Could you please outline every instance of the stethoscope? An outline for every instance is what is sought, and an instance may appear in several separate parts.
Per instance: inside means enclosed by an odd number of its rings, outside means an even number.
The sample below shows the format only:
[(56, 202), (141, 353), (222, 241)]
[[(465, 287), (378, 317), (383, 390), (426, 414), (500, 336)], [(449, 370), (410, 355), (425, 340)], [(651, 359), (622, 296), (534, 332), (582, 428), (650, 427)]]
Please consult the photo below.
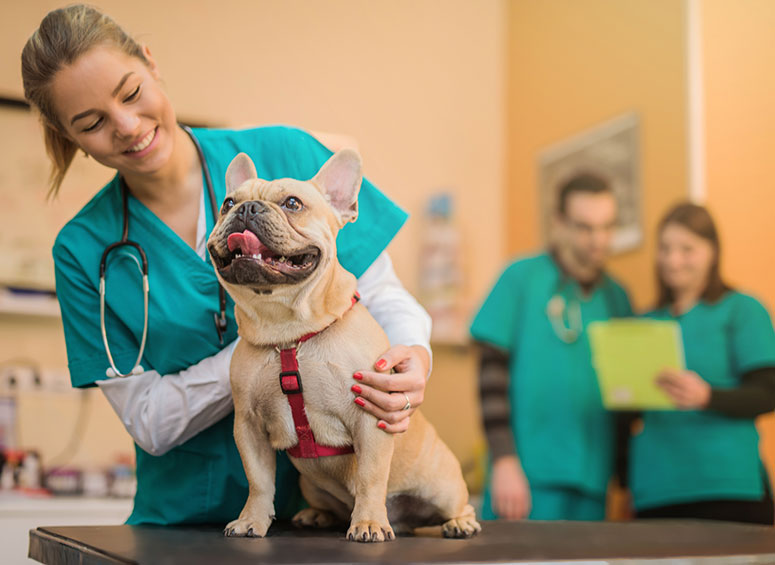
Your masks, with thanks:
[[(547, 304), (546, 313), (554, 332), (560, 340), (568, 344), (576, 342), (583, 331), (583, 324), (580, 301), (579, 299), (575, 297), (566, 301), (565, 297), (557, 291), (550, 299)], [(567, 325), (565, 320), (567, 317)]]
[[(128, 239), (129, 216), (128, 207), (128, 195), (129, 191), (124, 178), (120, 176), (120, 184), (122, 197), (123, 219), (123, 227), (121, 240), (106, 247), (102, 255), (99, 268), (100, 282), (99, 286), (100, 302), (100, 324), (103, 341), (110, 365), (106, 372), (107, 377), (124, 377), (141, 374), (145, 371), (140, 364), (147, 340), (148, 324), (149, 289), (148, 274), (148, 263), (146, 255), (142, 247), (137, 243)], [(137, 262), (142, 274), (144, 322), (139, 352), (133, 368), (128, 373), (120, 373), (115, 364), (110, 349), (106, 332), (105, 315), (105, 300), (106, 288), (105, 277), (107, 258), (112, 251), (125, 246), (130, 246), (137, 250), (140, 257), (140, 261), (133, 255), (129, 255)], [(218, 214), (210, 171), (200, 144), (188, 126), (180, 125), (194, 143), (202, 167), (209, 196), (211, 209), (215, 221)], [(222, 346), (227, 326), (226, 311), (226, 292), (219, 282), (219, 312), (214, 313), (214, 320), (220, 343)]]
[[(576, 295), (566, 300), (562, 290), (567, 287), (570, 278), (566, 275), (562, 274), (553, 293), (546, 306), (546, 314), (554, 333), (559, 339), (568, 344), (576, 343), (584, 331), (581, 305), (581, 301)], [(611, 311), (611, 299), (606, 287), (602, 289), (606, 301)]]

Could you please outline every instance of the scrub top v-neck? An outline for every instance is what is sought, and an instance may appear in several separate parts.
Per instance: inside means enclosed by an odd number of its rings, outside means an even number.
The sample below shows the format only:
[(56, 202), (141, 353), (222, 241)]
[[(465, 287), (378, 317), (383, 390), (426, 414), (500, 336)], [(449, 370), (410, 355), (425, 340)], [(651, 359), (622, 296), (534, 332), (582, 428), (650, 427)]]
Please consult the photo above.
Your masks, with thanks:
[[(129, 198), (129, 238), (141, 244), (148, 256), (150, 293), (148, 341), (142, 361), (143, 368), (165, 374), (178, 372), (217, 352), (221, 347), (212, 317), (218, 310), (218, 282), (212, 267), (140, 201)], [(233, 438), (233, 414), (162, 456), (153, 456), (136, 447), (138, 485), (134, 510), (127, 522), (165, 524), (229, 521), (238, 515), (247, 496), (247, 482)], [(121, 237), (122, 207), (118, 178), (114, 178), (60, 231), (53, 249), (57, 282), (57, 292), (62, 312), (72, 386), (90, 386), (105, 376), (108, 361), (102, 343), (99, 320), (98, 265), (103, 249)], [(280, 126), (242, 130), (194, 129), (211, 171), (217, 202), (225, 198), (225, 170), (237, 152), (245, 152), (253, 159), (260, 177), (269, 180), (280, 178), (311, 179), (332, 153), (311, 136), (297, 129)], [(120, 370), (131, 366), (136, 358), (143, 322), (140, 274), (129, 250), (112, 255), (107, 266), (106, 326), (113, 356)], [(340, 263), (359, 277), (388, 244), (405, 220), (407, 215), (364, 178), (359, 198), (359, 220), (341, 230), (337, 242)], [(276, 515), (289, 517), (300, 505), (296, 473), (284, 455), (278, 457)], [(238, 336), (231, 298), (227, 297), (228, 328), (223, 343), (232, 342)], [(207, 213), (208, 234), (215, 222)]]

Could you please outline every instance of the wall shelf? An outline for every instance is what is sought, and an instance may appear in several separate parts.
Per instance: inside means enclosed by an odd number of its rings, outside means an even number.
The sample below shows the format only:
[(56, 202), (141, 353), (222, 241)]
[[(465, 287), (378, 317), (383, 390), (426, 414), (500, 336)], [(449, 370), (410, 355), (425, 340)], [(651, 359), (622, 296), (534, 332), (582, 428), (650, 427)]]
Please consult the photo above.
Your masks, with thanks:
[(7, 289), (0, 289), (0, 315), (17, 315), (56, 318), (60, 317), (60, 311), (57, 299), (53, 295), (39, 294), (28, 294), (13, 292)]

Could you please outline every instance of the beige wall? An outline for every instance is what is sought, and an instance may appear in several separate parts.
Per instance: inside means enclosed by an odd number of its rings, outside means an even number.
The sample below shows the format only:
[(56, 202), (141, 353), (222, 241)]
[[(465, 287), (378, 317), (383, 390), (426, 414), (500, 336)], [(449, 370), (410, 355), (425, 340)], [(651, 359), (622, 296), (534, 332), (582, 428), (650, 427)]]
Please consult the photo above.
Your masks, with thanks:
[[(707, 202), (719, 224), (723, 246), (723, 272), (735, 286), (752, 293), (763, 301), (772, 315), (775, 311), (775, 254), (772, 216), (775, 191), (775, 162), (774, 158), (775, 112), (772, 105), (775, 98), (775, 3), (767, 0), (745, 0), (734, 2), (719, 0), (704, 0), (701, 5), (701, 19), (703, 62), (707, 191)], [(765, 462), (775, 479), (775, 417), (769, 415), (759, 420)]]
[[(287, 124), (350, 135), (356, 139), (364, 158), (366, 175), (413, 216), (389, 249), (399, 275), (409, 289), (416, 292), (422, 212), (428, 194), (446, 188), (455, 194), (459, 225), (464, 235), (467, 272), (464, 302), (468, 309), (485, 290), (502, 257), (503, 213), (494, 205), (502, 196), (504, 140), (505, 4), (503, 0), (472, 2), (465, 0), (339, 0), (316, 2), (311, 0), (135, 1), (104, 0), (95, 3), (148, 45), (160, 67), (169, 94), (181, 117), (222, 125)], [(0, 95), (22, 96), (18, 57), (22, 45), (47, 10), (60, 6), (61, 1), (34, 0), (14, 4), (13, 11), (0, 21)], [(0, 360), (11, 356), (21, 345), (37, 352), (41, 365), (59, 367), (66, 361), (59, 322), (0, 317), (0, 355)], [(471, 388), (473, 372), (456, 363), (445, 363), (442, 349), (434, 378), (439, 414), (457, 408), (460, 388)], [(465, 409), (466, 433), (446, 424), (442, 432), (462, 458), (480, 441), (471, 407)], [(74, 202), (83, 202), (98, 187), (66, 185)], [(434, 420), (434, 406), (429, 402), (428, 415)]]
[(645, 243), (637, 250), (617, 256), (611, 261), (611, 269), (628, 287), (637, 306), (643, 308), (652, 300), (653, 229), (657, 218), (669, 203), (687, 193), (686, 64), (684, 55), (685, 27), (684, 3), (673, 0), (638, 1), (634, 0), (528, 0), (510, 3), (508, 82), (507, 192), (506, 207), (512, 214), (506, 232), (509, 254), (521, 253), (539, 247), (537, 155), (540, 151), (550, 145), (627, 112), (638, 112), (641, 125), (641, 158)]
[(773, 241), (772, 222), (775, 187), (775, 162), (773, 158), (775, 127), (775, 72), (775, 3), (767, 0), (744, 0), (737, 2), (726, 2), (722, 0), (704, 0), (701, 13), (703, 48), (706, 149), (707, 200), (720, 226), (723, 244), (723, 270), (733, 284), (753, 293), (765, 302), (771, 311), (775, 306), (775, 249), (768, 243)]
[[(344, 133), (356, 138), (364, 158), (366, 175), (414, 216), (391, 248), (397, 270), (408, 287), (415, 290), (419, 257), (412, 251), (420, 233), (421, 212), (429, 192), (448, 188), (455, 193), (459, 210), (467, 211), (459, 220), (481, 269), (470, 269), (469, 294), (478, 294), (486, 285), (486, 273), (500, 258), (502, 217), (476, 205), (480, 198), (500, 191), (503, 148), (504, 1), (470, 2), (466, 0), (291, 1), (211, 1), (125, 2), (106, 0), (97, 4), (151, 48), (178, 114), (188, 119), (226, 125), (287, 123), (309, 129)], [(0, 26), (3, 56), (0, 68), (0, 94), (21, 95), (17, 53), (44, 13), (61, 2), (38, 0), (21, 4)]]

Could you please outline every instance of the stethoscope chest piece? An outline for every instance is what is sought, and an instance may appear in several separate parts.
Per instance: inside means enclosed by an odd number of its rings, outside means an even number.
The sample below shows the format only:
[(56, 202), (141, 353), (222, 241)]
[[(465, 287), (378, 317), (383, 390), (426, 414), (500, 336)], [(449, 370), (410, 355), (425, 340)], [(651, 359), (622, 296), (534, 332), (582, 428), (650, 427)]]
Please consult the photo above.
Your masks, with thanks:
[[(551, 325), (553, 331), (559, 339), (566, 343), (573, 343), (578, 340), (583, 330), (583, 325), (580, 301), (576, 299), (568, 301), (560, 294), (556, 293), (549, 300), (546, 307), (546, 314)], [(567, 313), (567, 326), (565, 319)]]

